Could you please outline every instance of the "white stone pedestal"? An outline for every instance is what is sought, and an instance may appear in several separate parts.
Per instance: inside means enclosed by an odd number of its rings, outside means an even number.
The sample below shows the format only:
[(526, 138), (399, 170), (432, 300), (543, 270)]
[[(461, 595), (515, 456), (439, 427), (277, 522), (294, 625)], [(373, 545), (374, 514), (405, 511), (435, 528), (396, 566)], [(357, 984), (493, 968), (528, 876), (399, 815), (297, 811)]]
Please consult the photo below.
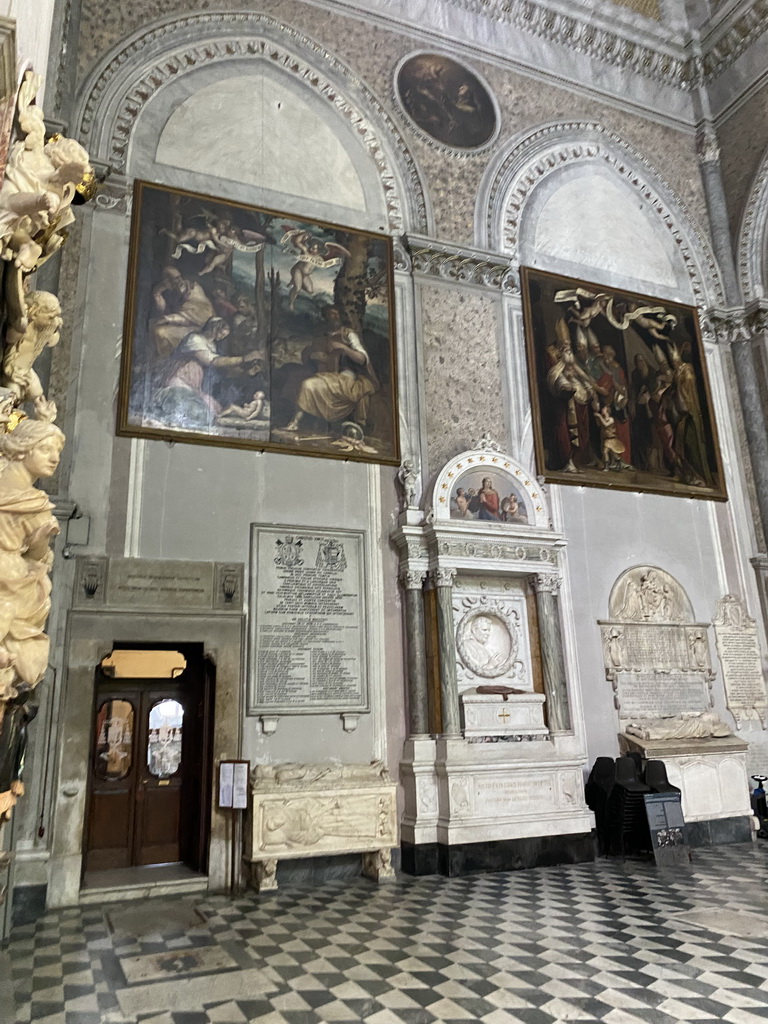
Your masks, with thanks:
[(468, 690), (461, 695), (464, 723), (464, 736), (468, 739), (477, 739), (494, 736), (547, 737), (550, 733), (545, 725), (543, 711), (545, 700), (544, 695), (539, 693), (510, 694), (506, 696), (495, 694), (480, 694), (473, 690)]
[(619, 734), (621, 753), (638, 752), (646, 759), (657, 759), (665, 762), (669, 782), (681, 789), (683, 814), (687, 823), (751, 816), (750, 793), (746, 761), (748, 744), (734, 736), (722, 738), (646, 740), (624, 734)]

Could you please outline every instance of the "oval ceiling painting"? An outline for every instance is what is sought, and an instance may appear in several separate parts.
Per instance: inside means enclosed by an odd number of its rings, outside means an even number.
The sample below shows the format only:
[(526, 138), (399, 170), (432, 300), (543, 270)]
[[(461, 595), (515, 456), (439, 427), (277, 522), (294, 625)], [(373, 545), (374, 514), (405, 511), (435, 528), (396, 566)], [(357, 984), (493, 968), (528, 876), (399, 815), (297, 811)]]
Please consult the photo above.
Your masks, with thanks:
[(432, 139), (452, 148), (468, 150), (484, 147), (495, 137), (498, 121), (494, 102), (488, 89), (474, 73), (447, 56), (436, 54), (420, 53), (407, 58), (400, 66), (396, 76), (396, 84), (399, 100), (414, 124)]

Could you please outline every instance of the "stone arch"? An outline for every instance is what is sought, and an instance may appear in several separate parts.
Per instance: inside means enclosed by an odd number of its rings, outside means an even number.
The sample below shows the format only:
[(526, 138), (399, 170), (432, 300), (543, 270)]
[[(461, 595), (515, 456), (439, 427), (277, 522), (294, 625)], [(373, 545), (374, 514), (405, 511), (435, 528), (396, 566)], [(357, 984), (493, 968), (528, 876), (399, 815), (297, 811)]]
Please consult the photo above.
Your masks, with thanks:
[(490, 165), (478, 195), (476, 214), (477, 246), (508, 254), (513, 262), (519, 264), (523, 241), (521, 232), (526, 211), (538, 188), (553, 175), (560, 175), (569, 168), (591, 165), (637, 195), (653, 212), (655, 222), (667, 240), (667, 250), (678, 258), (685, 270), (693, 301), (701, 307), (722, 305), (724, 298), (719, 272), (710, 248), (697, 232), (682, 202), (642, 156), (613, 132), (596, 122), (564, 122), (545, 125), (518, 136)]
[(369, 154), (377, 170), (385, 200), (389, 230), (395, 233), (409, 232), (430, 234), (433, 223), (431, 209), (418, 167), (398, 127), (371, 90), (342, 61), (315, 40), (265, 14), (246, 12), (204, 12), (162, 19), (138, 31), (105, 56), (88, 77), (78, 95), (72, 129), (97, 161), (103, 161), (122, 174), (126, 172), (133, 128), (145, 107), (167, 84), (212, 63), (263, 60), (278, 66), (308, 87), (348, 123)]
[(766, 151), (753, 180), (741, 220), (738, 241), (738, 260), (740, 280), (743, 292), (744, 301), (749, 302), (764, 297), (768, 286), (768, 151)]

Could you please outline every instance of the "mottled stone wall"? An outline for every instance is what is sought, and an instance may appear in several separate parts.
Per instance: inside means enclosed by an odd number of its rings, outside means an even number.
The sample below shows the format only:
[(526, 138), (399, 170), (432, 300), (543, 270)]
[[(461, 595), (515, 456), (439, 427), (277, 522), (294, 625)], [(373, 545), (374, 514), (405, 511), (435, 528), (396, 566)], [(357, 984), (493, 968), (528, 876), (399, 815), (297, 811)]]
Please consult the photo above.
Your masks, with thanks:
[(768, 148), (768, 82), (764, 87), (755, 94), (718, 128), (723, 176), (732, 236), (734, 246), (738, 246), (738, 234), (741, 220), (754, 177)]
[(503, 445), (507, 442), (501, 385), (499, 346), (499, 302), (489, 295), (466, 289), (452, 289), (446, 286), (425, 285), (420, 288), (429, 472), (434, 473), (449, 459), (466, 449), (486, 430)]
[[(475, 201), (481, 178), (490, 161), (518, 132), (555, 121), (598, 121), (617, 133), (642, 154), (678, 194), (703, 234), (707, 234), (707, 219), (693, 135), (668, 128), (532, 78), (474, 60), (470, 63), (487, 79), (500, 105), (502, 129), (494, 145), (478, 155), (454, 157), (420, 140), (406, 126), (404, 134), (426, 176), (435, 212), (437, 237), (459, 243), (472, 243)], [(263, 0), (259, 3), (218, 0), (217, 10), (250, 9), (268, 14), (304, 32), (325, 45), (354, 69), (388, 108), (400, 116), (393, 94), (393, 72), (400, 58), (424, 46), (424, 41), (294, 0)], [(100, 0), (83, 0), (78, 58), (80, 80), (107, 51), (128, 34), (159, 17), (207, 9), (205, 0), (136, 0), (131, 4), (104, 5)]]

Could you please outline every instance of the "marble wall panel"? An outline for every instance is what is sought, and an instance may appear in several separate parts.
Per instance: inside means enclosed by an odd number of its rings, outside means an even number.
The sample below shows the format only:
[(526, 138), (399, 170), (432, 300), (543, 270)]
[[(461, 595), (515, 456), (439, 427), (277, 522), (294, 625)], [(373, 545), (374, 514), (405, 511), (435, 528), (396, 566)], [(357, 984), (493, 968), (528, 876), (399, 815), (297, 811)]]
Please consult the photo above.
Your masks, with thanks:
[[(475, 201), (480, 181), (489, 162), (518, 132), (536, 125), (558, 121), (597, 121), (618, 134), (642, 154), (678, 194), (703, 232), (707, 221), (693, 134), (675, 130), (559, 87), (492, 64), (472, 60), (470, 64), (487, 79), (500, 105), (502, 128), (499, 138), (488, 150), (473, 156), (454, 157), (422, 141), (406, 129), (405, 136), (426, 176), (435, 209), (436, 236), (459, 243), (472, 243)], [(422, 40), (294, 0), (263, 0), (245, 5), (296, 27), (324, 44), (355, 70), (390, 110), (399, 110), (393, 96), (393, 71), (399, 60), (412, 51), (425, 48)], [(202, 0), (136, 0), (130, 5), (118, 4), (105, 7), (99, 0), (83, 0), (79, 49), (80, 80), (117, 41), (156, 18), (206, 8)], [(236, 0), (224, 0), (216, 5), (219, 10), (244, 9)]]
[(506, 442), (498, 338), (500, 327), (498, 301), (484, 294), (466, 289), (456, 290), (439, 286), (422, 286), (421, 293), (426, 404), (427, 442), (430, 473), (435, 472), (450, 458), (469, 447), (486, 430), (502, 444)]

